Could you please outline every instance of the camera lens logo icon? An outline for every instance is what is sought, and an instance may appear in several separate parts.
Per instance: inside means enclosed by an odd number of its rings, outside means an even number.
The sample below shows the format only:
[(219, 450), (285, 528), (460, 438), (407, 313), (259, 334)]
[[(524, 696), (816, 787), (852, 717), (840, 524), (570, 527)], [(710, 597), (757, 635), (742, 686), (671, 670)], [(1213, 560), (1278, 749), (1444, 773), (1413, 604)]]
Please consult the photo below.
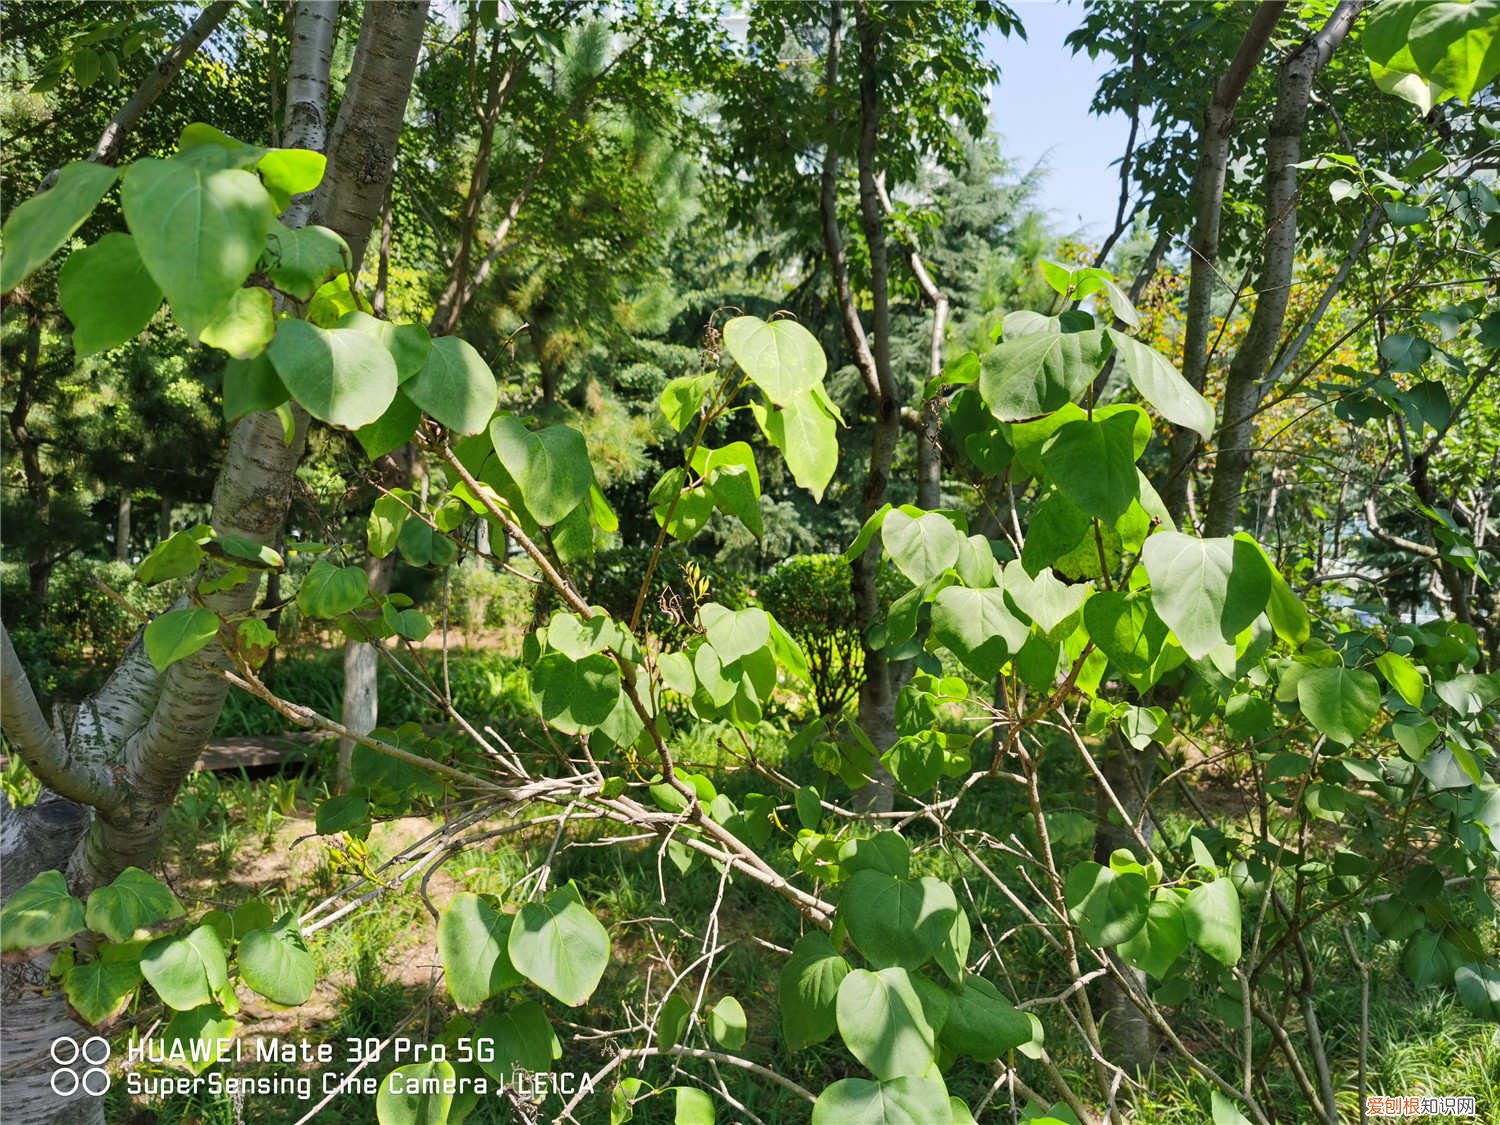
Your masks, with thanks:
[(59, 1068), (53, 1072), (50, 1082), (52, 1090), (60, 1097), (71, 1097), (80, 1090), (89, 1096), (101, 1096), (110, 1088), (111, 1078), (104, 1065), (110, 1059), (111, 1047), (107, 1040), (99, 1036), (92, 1036), (82, 1042), (66, 1037), (54, 1040), (50, 1049), (51, 1057)]

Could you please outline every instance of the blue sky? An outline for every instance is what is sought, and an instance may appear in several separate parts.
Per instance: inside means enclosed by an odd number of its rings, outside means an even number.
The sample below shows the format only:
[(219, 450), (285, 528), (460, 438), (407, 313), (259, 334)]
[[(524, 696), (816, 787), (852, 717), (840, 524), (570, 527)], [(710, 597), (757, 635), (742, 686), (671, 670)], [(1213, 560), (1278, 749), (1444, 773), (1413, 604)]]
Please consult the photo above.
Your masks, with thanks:
[(1041, 190), (1041, 202), (1061, 232), (1083, 232), (1098, 242), (1112, 230), (1118, 198), (1118, 165), (1112, 165), (1123, 153), (1130, 123), (1122, 113), (1102, 118), (1088, 112), (1097, 78), (1107, 67), (1107, 56), (1091, 62), (1086, 52), (1075, 56), (1062, 40), (1082, 20), (1082, 6), (1041, 0), (1011, 1), (1026, 30), (1028, 38), (992, 36), (986, 45), (991, 58), (1001, 66), (1002, 74), (992, 98), (992, 122), (1002, 139), (1002, 153), (1023, 170), (1040, 162), (1049, 170)]

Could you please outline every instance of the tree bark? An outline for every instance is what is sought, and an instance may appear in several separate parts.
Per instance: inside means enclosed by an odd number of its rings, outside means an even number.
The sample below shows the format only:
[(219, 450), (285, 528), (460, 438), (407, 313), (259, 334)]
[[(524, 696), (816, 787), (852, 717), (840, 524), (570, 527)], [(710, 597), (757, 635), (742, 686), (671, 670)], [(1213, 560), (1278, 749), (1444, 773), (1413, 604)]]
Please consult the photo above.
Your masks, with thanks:
[[(27, 961), (0, 963), (0, 999), (4, 1003), (5, 1018), (0, 1040), (0, 1097), (7, 1121), (53, 1125), (103, 1125), (103, 1099), (79, 1095), (61, 1099), (51, 1088), (51, 1077), (56, 1068), (50, 1051), (57, 1040), (71, 1038), (80, 1044), (93, 1032), (70, 1019), (66, 1006), (47, 978), (53, 958), (49, 955)], [(0, 893), (7, 896), (41, 872), (62, 864), (86, 814), (83, 806), (45, 793), (34, 806), (15, 811), (0, 793), (0, 855), (6, 859), (0, 869)]]
[[(1212, 297), (1218, 277), (1218, 251), (1229, 142), (1234, 126), (1234, 110), (1247, 81), (1267, 48), (1271, 33), (1286, 6), (1285, 0), (1265, 0), (1258, 7), (1228, 69), (1217, 83), (1207, 108), (1200, 137), (1200, 152), (1192, 189), (1195, 217), (1190, 253), (1190, 275), (1185, 318), (1182, 374), (1196, 390), (1203, 391), (1208, 363)], [(1202, 442), (1192, 430), (1174, 426), (1170, 447), (1170, 465), (1161, 495), (1170, 515), (1180, 524), (1186, 508), (1188, 482)]]
[(393, 208), (390, 188), (388, 187), (386, 200), (382, 214), (380, 240), (378, 246), (376, 280), (371, 296), (372, 313), (378, 318), (385, 319), (387, 309), (389, 277), (393, 231)]
[(1240, 489), (1253, 459), (1254, 415), (1262, 396), (1262, 380), (1274, 356), (1284, 324), (1295, 262), (1299, 179), (1296, 165), (1301, 159), (1301, 142), (1315, 77), (1348, 34), (1362, 6), (1362, 0), (1341, 0), (1322, 28), (1282, 62), (1276, 105), (1267, 145), (1265, 233), (1255, 308), (1244, 340), (1232, 361), (1226, 382), (1217, 461), (1205, 514), (1204, 533), (1212, 538), (1229, 534), (1238, 522)]
[[(109, 880), (126, 866), (150, 864), (159, 845), (167, 812), (187, 772), (212, 731), (228, 689), (220, 673), (227, 665), (227, 654), (215, 644), (169, 668), (160, 680), (156, 702), (146, 721), (119, 742), (106, 742), (95, 751), (123, 768), (123, 801), (116, 807), (101, 810), (69, 862), (69, 883), (84, 891)], [(383, 199), (425, 22), (425, 6), (393, 3), (369, 6), (347, 91), (334, 132), (334, 144), (344, 139), (317, 194), (326, 221), (351, 244), (364, 248), (375, 216), (362, 206), (368, 198)], [(283, 525), (307, 429), (306, 415), (299, 411), (292, 442), (285, 442), (280, 420), (268, 412), (249, 415), (235, 425), (215, 490), (211, 522), (219, 534), (272, 543)], [(202, 603), (227, 618), (253, 606), (259, 582), (251, 581), (204, 598)], [(293, 82), (288, 103), (305, 99), (306, 71)], [(316, 5), (303, 5), (296, 14), (315, 21), (321, 14)], [(319, 141), (309, 124), (296, 138), (306, 144)], [(319, 41), (311, 34), (303, 40), (310, 51)]]
[[(1273, 30), (1286, 6), (1284, 0), (1265, 0), (1257, 8), (1228, 68), (1216, 85), (1205, 112), (1193, 189), (1195, 218), (1190, 251), (1190, 276), (1185, 329), (1183, 375), (1197, 391), (1204, 388), (1208, 363), (1212, 297), (1218, 277), (1218, 248), (1229, 143), (1234, 127), (1234, 110), (1247, 82), (1266, 50)], [(1139, 1073), (1149, 1066), (1156, 1049), (1151, 1025), (1113, 978), (1100, 985), (1100, 1001), (1107, 1014), (1111, 1050), (1122, 1064)], [(1135, 814), (1147, 790), (1159, 751), (1155, 744), (1138, 753), (1118, 737), (1102, 748), (1100, 765), (1107, 782), (1128, 812)], [(1195, 432), (1176, 426), (1170, 442), (1169, 472), (1162, 486), (1162, 498), (1175, 522), (1181, 523), (1187, 506), (1192, 467), (1202, 445)], [(1130, 833), (1109, 824), (1112, 806), (1102, 789), (1097, 793), (1098, 815), (1095, 842), (1096, 859), (1105, 864), (1115, 847), (1130, 846)], [(1160, 237), (1132, 286), (1132, 300), (1139, 299), (1165, 246)], [(1108, 380), (1108, 368), (1095, 383), (1096, 396), (1102, 397)]]
[(837, 190), (839, 155), (837, 144), (839, 125), (836, 96), (841, 51), (842, 7), (840, 0), (833, 0), (830, 6), (829, 41), (824, 82), (830, 101), (827, 117), (829, 138), (822, 163), (820, 204), (825, 249), (833, 275), (836, 301), (846, 339), (872, 403), (878, 404), (883, 394), (875, 360), (854, 298), (837, 210)]
[(0, 726), (13, 751), (21, 756), (33, 773), (52, 793), (73, 801), (95, 805), (109, 802), (113, 795), (112, 781), (101, 766), (86, 756), (81, 756), (48, 725), (5, 627), (0, 624)]
[(1295, 338), (1283, 348), (1265, 377), (1260, 392), (1262, 396), (1283, 377), (1300, 356), (1337, 295), (1346, 283), (1354, 265), (1363, 253), (1384, 221), (1384, 210), (1377, 206), (1370, 210), (1354, 242), (1346, 252), (1338, 270), (1325, 287), (1317, 303)]
[[(1107, 976), (1099, 985), (1101, 1006), (1106, 1014), (1102, 1027), (1111, 1060), (1138, 1076), (1148, 1071), (1158, 1048), (1152, 1024), (1117, 981)], [(1161, 748), (1155, 743), (1138, 752), (1115, 732), (1099, 750), (1099, 766), (1108, 787), (1127, 814), (1133, 818), (1140, 817), (1153, 777)], [(1118, 813), (1102, 786), (1096, 792), (1096, 826), (1094, 860), (1108, 867), (1111, 852), (1124, 848), (1144, 863), (1149, 857), (1141, 855), (1130, 826), (1111, 823)], [(1148, 991), (1144, 972), (1122, 965), (1143, 994)], [(1154, 834), (1154, 822), (1148, 817), (1142, 821), (1141, 833), (1149, 842)]]
[[(330, 71), (337, 26), (338, 0), (299, 0), (291, 6), (291, 41), (288, 60), (286, 114), (281, 141), (284, 146), (323, 151), (327, 140), (326, 117), (330, 83)], [(281, 221), (289, 227), (298, 228), (307, 224), (316, 194), (315, 190), (293, 197)]]
[[(125, 772), (120, 784), (126, 795), (120, 806), (101, 810), (69, 863), (69, 883), (83, 892), (110, 880), (127, 866), (147, 866), (153, 861), (165, 826), (167, 813), (181, 784), (211, 734), (229, 688), (220, 673), (229, 666), (227, 653), (216, 643), (168, 668), (160, 679), (159, 696), (147, 722), (127, 737), (122, 746), (100, 747)], [(220, 536), (234, 536), (265, 544), (274, 541), (286, 516), (293, 474), (300, 460), (306, 433), (305, 421), (297, 426), (291, 444), (284, 440), (280, 418), (262, 411), (242, 419), (231, 433), (229, 450), (215, 489), (211, 523)], [(248, 611), (254, 604), (260, 583), (254, 578), (234, 588), (202, 597), (202, 604), (226, 618)]]
[[(344, 684), (342, 689), (340, 723), (355, 736), (367, 735), (378, 724), (378, 703), (377, 678), (380, 649), (376, 643), (352, 640), (346, 641), (343, 659)], [(384, 483), (387, 488), (410, 487), (413, 477), (416, 449), (409, 443), (380, 463), (385, 468)], [(367, 557), (364, 563), (369, 590), (377, 595), (389, 593), (395, 566), (395, 556), (392, 552), (383, 558)], [(351, 736), (338, 739), (336, 785), (338, 793), (348, 792), (352, 786), (352, 755), (355, 742)]]
[[(316, 220), (344, 234), (357, 273), (372, 229), (387, 205), (396, 149), (420, 50), (427, 12), (427, 3), (388, 3), (366, 6), (348, 88), (329, 142), (329, 172), (308, 208)], [(346, 726), (362, 735), (375, 727), (378, 705), (375, 688), (377, 653), (371, 644), (348, 642), (344, 656), (345, 681), (340, 715)], [(352, 745), (340, 745), (336, 783), (341, 790), (348, 787)], [(371, 589), (379, 594), (389, 587), (391, 563), (374, 560)]]
[[(843, 22), (842, 3), (836, 0), (830, 5), (828, 52), (823, 83), (829, 96), (828, 139), (822, 163), (820, 201), (825, 251), (832, 270), (837, 304), (847, 340), (876, 415), (869, 462), (861, 504), (862, 518), (868, 519), (884, 501), (901, 420), (900, 406), (887, 391), (887, 384), (854, 298), (837, 210), (839, 112), (837, 94)], [(883, 652), (870, 647), (867, 631), (878, 615), (879, 549), (871, 548), (853, 561), (851, 584), (860, 643), (863, 677), (858, 694), (857, 723), (879, 753), (895, 741), (894, 694), (889, 664)], [(866, 18), (859, 30), (861, 41), (861, 107), (859, 152), (862, 204), (867, 170), (871, 197), (878, 207), (874, 178), (874, 142), (878, 127), (878, 97), (871, 55), (868, 83), (864, 81), (866, 38), (870, 52), (878, 51), (878, 34)], [(877, 762), (871, 784), (860, 796), (860, 803), (876, 811), (889, 810), (893, 797), (890, 775)], [(875, 218), (875, 245), (871, 245), (872, 289), (883, 297), (886, 261), (877, 212)], [(889, 339), (884, 342), (885, 372), (889, 374)], [(888, 299), (882, 301), (885, 328), (889, 328)], [(879, 250), (879, 282), (875, 281), (876, 246)], [(875, 330), (878, 339), (881, 323), (877, 315)], [(868, 238), (869, 223), (861, 223)]]
[(286, 147), (310, 148), (321, 151), (327, 139), (326, 121), (332, 54), (335, 43), (338, 5), (336, 0), (298, 0), (292, 5), (290, 46), (288, 63), (286, 113), (281, 142)]
[(310, 222), (324, 225), (344, 235), (357, 271), (384, 200), (421, 46), (428, 8), (426, 0), (387, 0), (365, 6), (351, 73), (328, 146), (328, 171), (316, 194)]

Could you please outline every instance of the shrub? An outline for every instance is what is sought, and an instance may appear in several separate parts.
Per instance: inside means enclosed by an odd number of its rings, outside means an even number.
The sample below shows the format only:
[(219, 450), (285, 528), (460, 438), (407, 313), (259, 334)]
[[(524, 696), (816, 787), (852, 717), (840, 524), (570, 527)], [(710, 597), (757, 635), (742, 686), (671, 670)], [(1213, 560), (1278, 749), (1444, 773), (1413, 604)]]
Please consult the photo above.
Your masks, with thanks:
[(800, 644), (807, 656), (819, 714), (826, 717), (838, 714), (857, 694), (863, 681), (860, 640), (851, 585), (852, 569), (839, 555), (797, 555), (777, 565), (758, 583), (758, 600)]
[[(463, 632), (468, 643), (472, 645), (475, 635), (485, 629), (515, 630), (518, 635), (530, 621), (534, 587), (521, 579), (500, 570), (484, 560), (469, 559), (451, 569), (448, 608), (451, 626)], [(435, 623), (441, 620), (442, 592), (439, 587), (428, 598), (428, 608)]]
[(130, 644), (144, 620), (166, 609), (175, 593), (175, 583), (149, 589), (136, 582), (131, 565), (76, 556), (54, 566), (49, 580), (45, 609), (38, 624), (24, 565), (7, 563), (0, 571), (0, 595), (5, 598), (7, 622), (16, 651), (43, 703), (78, 699), (98, 688), (120, 653)]
[(112, 666), (146, 618), (165, 610), (175, 592), (171, 584), (148, 588), (135, 581), (133, 568), (125, 563), (73, 557), (59, 564), (53, 571), (48, 590), (47, 625), (66, 634), (73, 649), (67, 659)]
[(13, 631), (18, 627), (36, 628), (40, 620), (42, 607), (38, 606), (32, 598), (28, 570), (25, 564), (17, 562), (0, 562), (0, 606), (3, 606), (5, 624)]

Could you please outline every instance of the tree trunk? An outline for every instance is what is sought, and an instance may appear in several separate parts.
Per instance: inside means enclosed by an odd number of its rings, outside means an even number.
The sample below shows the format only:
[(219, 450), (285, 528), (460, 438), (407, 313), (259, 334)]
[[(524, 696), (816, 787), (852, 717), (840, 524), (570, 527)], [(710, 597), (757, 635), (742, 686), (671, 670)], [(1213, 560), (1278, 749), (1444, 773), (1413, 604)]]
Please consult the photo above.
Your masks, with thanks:
[[(857, 7), (856, 26), (860, 49), (860, 125), (858, 155), (862, 231), (868, 247), (871, 272), (872, 332), (867, 336), (852, 289), (837, 211), (838, 152), (834, 140), (840, 130), (837, 96), (842, 27), (842, 4), (835, 0), (830, 6), (828, 50), (824, 83), (829, 98), (828, 131), (821, 176), (821, 210), (825, 250), (833, 272), (836, 298), (846, 338), (875, 412), (874, 432), (862, 502), (862, 518), (867, 519), (881, 506), (887, 492), (895, 448), (902, 429), (901, 399), (891, 372), (888, 267), (875, 166), (875, 149), (880, 113), (878, 81), (879, 30), (866, 7)], [(879, 754), (895, 742), (895, 690), (886, 653), (870, 646), (867, 631), (879, 613), (878, 589), (879, 551), (871, 548), (853, 562), (852, 589), (865, 678), (859, 690), (857, 723)], [(872, 784), (860, 793), (859, 803), (871, 811), (889, 811), (893, 798), (890, 775), (877, 762)]]
[[(147, 866), (154, 860), (167, 815), (179, 787), (215, 726), (229, 686), (219, 673), (228, 666), (228, 656), (219, 645), (211, 645), (194, 656), (173, 665), (154, 680), (157, 699), (145, 722), (115, 738), (102, 739), (88, 747), (95, 759), (123, 767), (124, 799), (118, 806), (101, 810), (69, 863), (70, 884), (84, 891), (108, 881), (127, 866)], [(274, 542), (287, 512), (292, 476), (300, 460), (306, 433), (305, 422), (297, 427), (290, 446), (284, 441), (280, 418), (262, 411), (242, 419), (231, 433), (229, 449), (215, 489), (211, 523), (220, 536), (235, 536), (259, 543)], [(202, 597), (203, 604), (225, 618), (248, 611), (254, 604), (260, 583), (252, 579), (235, 588)]]
[(563, 366), (557, 362), (558, 352), (546, 326), (546, 314), (532, 316), (527, 330), (532, 342), (541, 378), (542, 403), (545, 408), (555, 405), (564, 374)]
[(328, 146), (328, 172), (317, 192), (310, 222), (327, 226), (344, 236), (357, 270), (384, 201), (421, 45), (428, 7), (426, 0), (389, 0), (364, 6), (359, 39), (346, 89)]
[(132, 499), (127, 491), (120, 495), (117, 504), (115, 535), (115, 556), (118, 563), (128, 563), (130, 559), (130, 546)]
[[(1105, 1043), (1110, 1060), (1138, 1077), (1148, 1070), (1156, 1054), (1156, 1037), (1151, 1023), (1114, 978), (1106, 977), (1099, 985)], [(1139, 818), (1153, 778), (1160, 749), (1155, 743), (1138, 752), (1115, 733), (1101, 749), (1098, 764), (1108, 786), (1129, 816)], [(1094, 861), (1107, 866), (1112, 852), (1123, 847), (1143, 863), (1149, 858), (1140, 854), (1129, 825), (1116, 825), (1111, 819), (1119, 814), (1101, 786), (1096, 795), (1096, 828)], [(1121, 966), (1135, 978), (1137, 988), (1143, 994), (1149, 991), (1144, 972)], [(1154, 822), (1148, 817), (1142, 821), (1141, 833), (1149, 843), (1154, 833)]]
[[(377, 687), (378, 653), (373, 643), (350, 640), (345, 644), (342, 667), (343, 681), (340, 722), (355, 736), (365, 736), (376, 727), (378, 718), (378, 694)], [(337, 743), (337, 762), (336, 791), (341, 794), (349, 793), (353, 787), (352, 760), (354, 737), (340, 737)]]
[(1265, 233), (1255, 308), (1245, 338), (1235, 355), (1226, 380), (1218, 454), (1204, 522), (1204, 534), (1213, 538), (1230, 534), (1237, 524), (1241, 486), (1253, 460), (1254, 416), (1263, 393), (1263, 379), (1278, 347), (1288, 305), (1296, 250), (1298, 205), (1298, 164), (1301, 159), (1301, 142), (1315, 77), (1349, 33), (1363, 0), (1341, 0), (1321, 30), (1284, 60), (1267, 144)]
[[(378, 724), (378, 700), (377, 681), (379, 649), (375, 643), (351, 640), (346, 642), (343, 657), (344, 682), (342, 692), (340, 722), (355, 736), (367, 735)], [(365, 564), (369, 588), (373, 594), (389, 593), (395, 560), (394, 553), (382, 558), (367, 557)], [(352, 758), (354, 739), (341, 737), (337, 744), (337, 791), (344, 794), (352, 788)]]
[[(1200, 152), (1192, 190), (1195, 218), (1190, 249), (1190, 277), (1185, 320), (1182, 374), (1195, 389), (1203, 391), (1209, 358), (1212, 296), (1218, 273), (1218, 248), (1229, 142), (1234, 126), (1234, 109), (1249, 77), (1265, 51), (1275, 25), (1286, 6), (1284, 0), (1265, 0), (1257, 9), (1228, 69), (1218, 82), (1206, 111), (1200, 138)], [(1174, 521), (1181, 523), (1186, 508), (1188, 484), (1201, 444), (1197, 433), (1182, 427), (1174, 427), (1170, 445), (1170, 466), (1160, 494)]]
[(391, 190), (388, 186), (387, 197), (382, 213), (380, 240), (378, 245), (376, 279), (371, 296), (372, 315), (384, 320), (387, 310), (389, 276), (393, 231), (393, 214)]
[[(890, 662), (883, 650), (872, 648), (868, 639), (868, 626), (879, 616), (878, 577), (881, 565), (881, 550), (873, 545), (855, 560), (853, 581), (856, 618), (860, 631), (864, 678), (858, 696), (857, 723), (878, 754), (882, 754), (896, 742), (895, 709), (896, 688)], [(895, 447), (901, 433), (900, 417), (892, 411), (890, 416), (877, 418), (862, 503), (864, 516), (867, 520), (882, 504), (887, 491)], [(861, 803), (868, 811), (885, 812), (892, 808), (894, 795), (891, 776), (878, 762), (872, 782), (861, 794)]]
[[(863, 515), (866, 520), (885, 502), (896, 445), (902, 433), (902, 395), (892, 371), (888, 255), (882, 220), (874, 158), (881, 111), (879, 86), (880, 28), (869, 5), (857, 5), (855, 23), (860, 52), (860, 128), (857, 158), (862, 232), (869, 254), (872, 304), (872, 349), (880, 391), (869, 465), (863, 496)], [(859, 696), (858, 724), (880, 754), (896, 742), (895, 713), (896, 687), (889, 658), (863, 640), (865, 661), (865, 680)], [(856, 563), (856, 608), (863, 638), (879, 611), (877, 581), (880, 552), (867, 550)], [(893, 803), (893, 781), (881, 765), (864, 801), (872, 811), (889, 811)]]
[[(0, 1039), (0, 1074), (3, 1078), (3, 1102), (6, 1119), (21, 1122), (45, 1122), (55, 1125), (91, 1125), (103, 1122), (102, 1100), (80, 1096), (61, 1099), (51, 1088), (50, 1079), (57, 1066), (50, 1053), (54, 1041), (69, 1037), (81, 1042), (91, 1031), (72, 1021), (58, 994), (47, 986), (51, 955), (27, 961), (0, 963), (0, 999), (6, 1015)], [(0, 793), (0, 897), (5, 898), (43, 871), (61, 866), (86, 823), (88, 812), (84, 806), (46, 792), (33, 806), (13, 809)]]
[[(52, 790), (63, 790), (71, 800), (45, 793), (32, 809), (16, 810), (0, 804), (0, 846), (7, 894), (22, 875), (67, 863), (70, 887), (84, 896), (128, 865), (152, 865), (168, 812), (183, 779), (215, 724), (228, 688), (217, 672), (226, 656), (216, 645), (157, 674), (137, 638), (106, 685), (75, 716), (70, 730), (49, 732), (6, 638), (3, 724), (8, 743)], [(360, 254), (387, 184), (425, 21), (426, 4), (387, 3), (366, 6), (358, 51), (335, 131), (335, 150), (318, 196), (324, 220)], [(45, 979), (46, 960), (5, 966), (2, 997), (7, 1014), (0, 1040), (0, 1095), (10, 1120), (43, 1123), (102, 1121), (102, 1100), (81, 1094), (62, 1099), (50, 1089), (51, 1058), (37, 1053), (59, 1035), (84, 1033), (70, 1022), (59, 994), (28, 987)], [(272, 543), (281, 529), (307, 428), (304, 415), (287, 444), (276, 416), (257, 412), (236, 423), (215, 489), (211, 521), (219, 533)], [(258, 581), (203, 598), (205, 605), (226, 616), (253, 606)]]
[[(298, 0), (292, 7), (286, 114), (281, 140), (283, 146), (311, 148), (321, 151), (327, 139), (326, 120), (332, 54), (336, 36), (338, 0)], [(298, 198), (292, 201), (292, 208), (297, 207)]]
[[(261, 607), (265, 614), (265, 623), (272, 636), (278, 638), (282, 613), (281, 571), (272, 571), (268, 576)], [(280, 645), (276, 642), (271, 649), (259, 671), (262, 682), (269, 685), (274, 682), (275, 670)], [(284, 558), (286, 546), (284, 530), (276, 544), (276, 549)]]

